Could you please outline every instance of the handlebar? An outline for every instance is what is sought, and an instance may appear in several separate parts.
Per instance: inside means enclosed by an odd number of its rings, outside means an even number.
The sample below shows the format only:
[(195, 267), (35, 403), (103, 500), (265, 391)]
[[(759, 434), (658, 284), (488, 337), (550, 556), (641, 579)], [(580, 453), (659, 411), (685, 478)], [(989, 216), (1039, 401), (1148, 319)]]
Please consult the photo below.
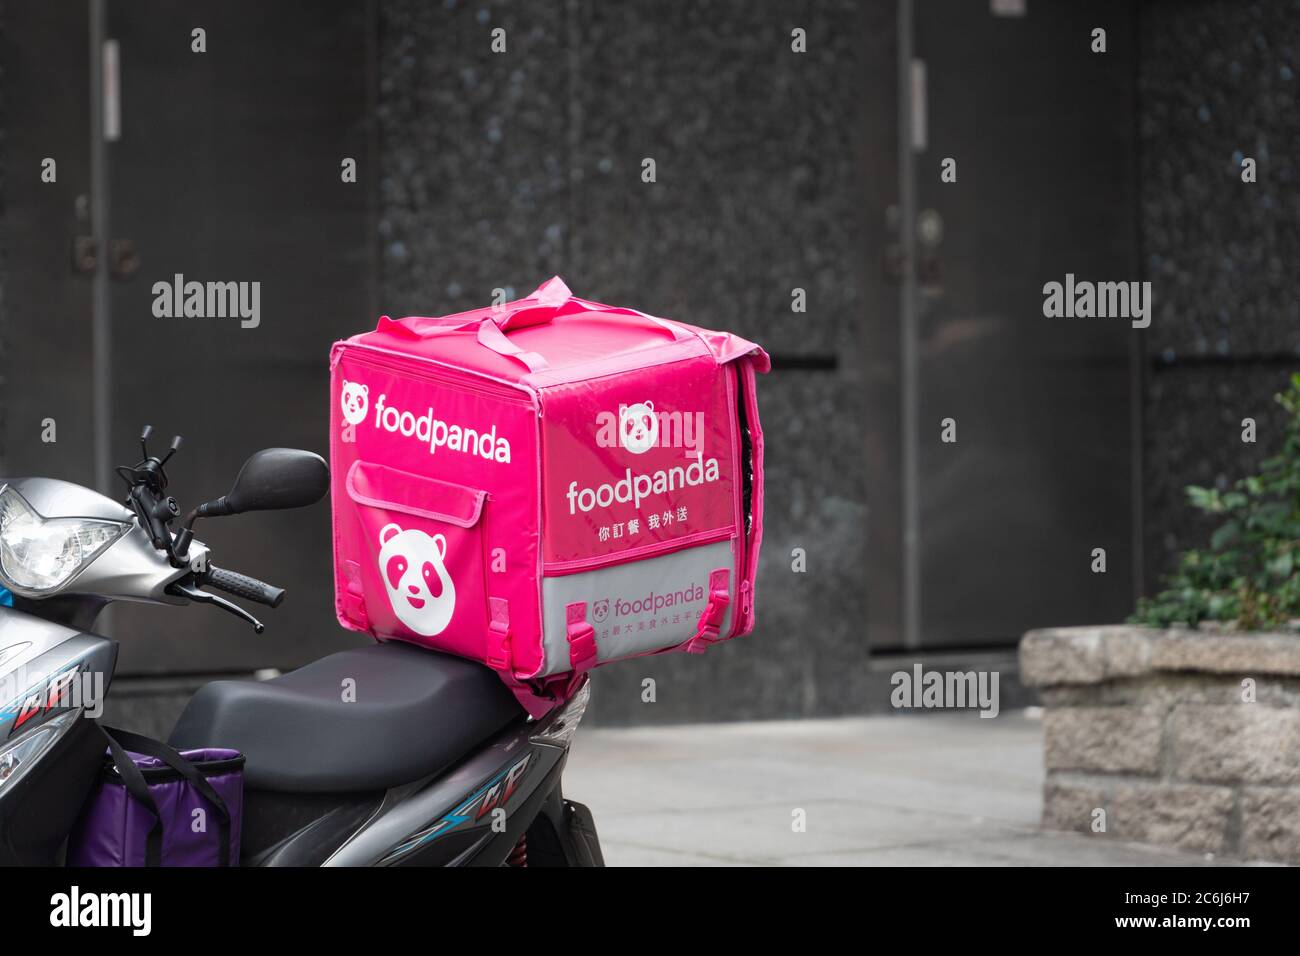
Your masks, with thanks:
[(204, 583), (238, 597), (274, 608), (278, 607), (284, 598), (285, 590), (240, 573), (211, 566), (204, 578)]

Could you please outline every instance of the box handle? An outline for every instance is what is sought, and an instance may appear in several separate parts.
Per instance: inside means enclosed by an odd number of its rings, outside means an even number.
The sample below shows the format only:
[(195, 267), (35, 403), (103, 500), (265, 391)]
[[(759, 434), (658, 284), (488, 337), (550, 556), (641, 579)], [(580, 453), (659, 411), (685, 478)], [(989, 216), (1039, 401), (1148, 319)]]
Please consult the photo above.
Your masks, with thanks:
[(466, 318), (462, 315), (435, 317), (412, 316), (397, 320), (382, 315), (376, 330), (416, 338), (425, 338), (461, 331), (476, 329), (478, 343), (501, 355), (522, 362), (532, 373), (548, 368), (548, 362), (542, 355), (522, 348), (509, 341), (506, 332), (548, 324), (558, 316), (582, 313), (618, 315), (640, 318), (669, 333), (676, 342), (692, 338), (692, 333), (678, 324), (631, 309), (613, 307), (575, 297), (558, 275), (544, 283), (528, 297), (501, 307), (488, 316)]

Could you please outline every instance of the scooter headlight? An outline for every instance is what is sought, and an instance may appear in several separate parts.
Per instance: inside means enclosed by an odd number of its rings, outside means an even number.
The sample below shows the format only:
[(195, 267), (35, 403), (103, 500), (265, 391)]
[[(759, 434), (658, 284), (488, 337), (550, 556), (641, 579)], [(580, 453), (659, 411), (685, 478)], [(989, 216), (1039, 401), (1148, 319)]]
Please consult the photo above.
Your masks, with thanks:
[(0, 749), (0, 791), (23, 775), (55, 740), (61, 730), (77, 715), (69, 712), (52, 719), (38, 729), (25, 735), (17, 742)]
[(62, 587), (129, 528), (121, 522), (79, 517), (46, 518), (37, 513), (11, 486), (0, 491), (0, 577), (10, 589), (21, 594), (42, 595)]

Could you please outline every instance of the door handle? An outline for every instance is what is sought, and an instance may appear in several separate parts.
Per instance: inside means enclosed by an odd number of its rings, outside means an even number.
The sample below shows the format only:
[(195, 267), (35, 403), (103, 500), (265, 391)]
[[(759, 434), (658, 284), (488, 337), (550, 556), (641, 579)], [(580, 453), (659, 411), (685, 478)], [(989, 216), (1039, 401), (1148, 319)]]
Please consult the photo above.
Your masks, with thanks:
[[(118, 279), (129, 279), (138, 271), (140, 262), (138, 249), (133, 239), (112, 239), (109, 243), (109, 267), (111, 275)], [(72, 270), (80, 274), (92, 274), (96, 271), (99, 261), (99, 246), (94, 236), (75, 236), (72, 243)]]
[(111, 274), (117, 279), (129, 279), (137, 272), (140, 264), (138, 249), (133, 239), (114, 239), (110, 241), (109, 260)]
[(84, 274), (94, 273), (97, 265), (97, 244), (93, 236), (75, 236), (72, 241), (71, 258), (71, 267), (74, 272)]

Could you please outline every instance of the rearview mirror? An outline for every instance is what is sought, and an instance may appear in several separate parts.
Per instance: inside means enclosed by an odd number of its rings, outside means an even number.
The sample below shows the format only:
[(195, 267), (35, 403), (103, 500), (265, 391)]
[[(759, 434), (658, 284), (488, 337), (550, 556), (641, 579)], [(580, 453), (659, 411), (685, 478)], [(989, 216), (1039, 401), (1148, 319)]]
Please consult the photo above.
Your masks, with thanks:
[(329, 489), (329, 468), (319, 455), (299, 449), (269, 448), (257, 452), (248, 458), (236, 478), (233, 487), (224, 499), (227, 515), (262, 510), (275, 510), (302, 507), (319, 501)]

